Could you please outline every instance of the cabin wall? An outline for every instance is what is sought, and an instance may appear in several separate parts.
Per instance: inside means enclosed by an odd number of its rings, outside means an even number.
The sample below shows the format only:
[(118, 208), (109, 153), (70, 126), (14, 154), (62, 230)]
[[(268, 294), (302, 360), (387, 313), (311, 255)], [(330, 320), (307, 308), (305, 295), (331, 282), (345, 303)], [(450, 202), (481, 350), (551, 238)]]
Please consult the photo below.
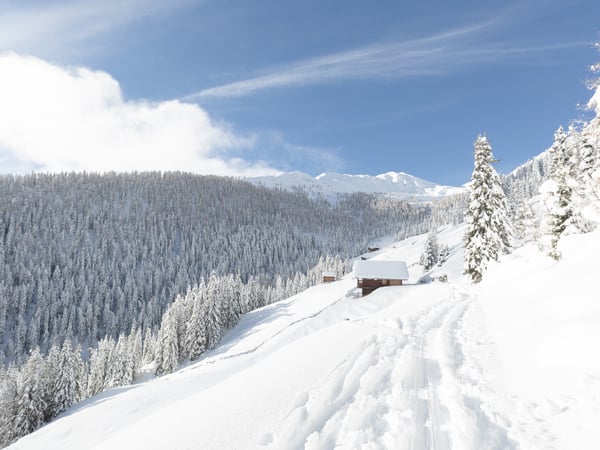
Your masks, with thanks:
[(364, 296), (369, 294), (373, 291), (380, 287), (389, 286), (402, 286), (402, 280), (375, 279), (368, 279), (357, 279), (357, 287), (362, 289), (362, 295)]

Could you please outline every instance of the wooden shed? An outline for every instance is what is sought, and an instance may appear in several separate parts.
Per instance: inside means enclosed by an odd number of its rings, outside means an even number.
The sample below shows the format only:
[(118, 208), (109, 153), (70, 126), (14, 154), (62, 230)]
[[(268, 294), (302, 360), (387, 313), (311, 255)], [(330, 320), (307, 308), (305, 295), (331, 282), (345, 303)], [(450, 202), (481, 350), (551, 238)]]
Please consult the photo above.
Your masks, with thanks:
[(353, 266), (353, 272), (357, 280), (357, 287), (362, 289), (362, 296), (367, 295), (379, 287), (388, 286), (401, 286), (403, 282), (409, 278), (407, 265), (404, 261), (394, 260), (381, 261), (367, 260), (356, 260)]
[(323, 282), (331, 282), (336, 281), (336, 273), (334, 272), (323, 272), (322, 274), (323, 278)]

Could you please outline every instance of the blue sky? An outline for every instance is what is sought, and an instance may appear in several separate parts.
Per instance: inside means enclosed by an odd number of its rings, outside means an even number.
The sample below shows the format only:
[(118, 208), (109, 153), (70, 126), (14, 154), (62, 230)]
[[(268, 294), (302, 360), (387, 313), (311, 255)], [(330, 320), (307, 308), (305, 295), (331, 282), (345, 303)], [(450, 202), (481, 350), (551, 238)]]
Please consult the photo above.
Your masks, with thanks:
[(472, 144), (478, 133), (486, 132), (499, 160), (498, 170), (505, 173), (550, 146), (555, 128), (585, 114), (577, 105), (586, 103), (591, 94), (584, 86), (588, 66), (600, 59), (592, 44), (600, 40), (600, 2), (593, 0), (507, 2), (487, 1), (305, 1), (177, 0), (166, 2), (145, 0), (67, 1), (5, 1), (0, 7), (0, 96), (10, 99), (0, 106), (0, 117), (9, 131), (0, 132), (0, 161), (3, 172), (27, 172), (33, 170), (126, 170), (169, 169), (233, 175), (247, 175), (299, 170), (315, 175), (324, 171), (374, 174), (399, 170), (443, 184), (461, 184), (469, 180), (472, 167)]

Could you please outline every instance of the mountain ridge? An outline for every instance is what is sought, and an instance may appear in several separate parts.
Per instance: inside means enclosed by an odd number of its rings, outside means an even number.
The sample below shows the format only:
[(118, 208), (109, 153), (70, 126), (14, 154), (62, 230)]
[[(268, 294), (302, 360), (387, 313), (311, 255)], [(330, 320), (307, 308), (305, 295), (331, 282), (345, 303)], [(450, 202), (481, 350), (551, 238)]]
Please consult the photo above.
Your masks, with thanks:
[(279, 188), (287, 190), (294, 190), (299, 189), (310, 195), (321, 195), (327, 198), (334, 198), (341, 194), (348, 194), (361, 192), (375, 194), (379, 194), (409, 200), (432, 200), (466, 192), (466, 188), (462, 186), (458, 187), (441, 185), (403, 172), (397, 172), (391, 171), (374, 176), (362, 174), (355, 175), (331, 172), (322, 173), (315, 177), (300, 171), (293, 171), (271, 176), (251, 177), (246, 180), (252, 183), (272, 188)]

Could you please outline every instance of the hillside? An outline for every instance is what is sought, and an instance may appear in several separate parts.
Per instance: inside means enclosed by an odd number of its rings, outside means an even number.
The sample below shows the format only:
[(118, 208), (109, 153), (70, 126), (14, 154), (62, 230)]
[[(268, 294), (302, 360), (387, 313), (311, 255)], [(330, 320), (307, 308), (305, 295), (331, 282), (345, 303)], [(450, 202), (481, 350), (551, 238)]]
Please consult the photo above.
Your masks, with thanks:
[(263, 286), (282, 284), (314, 266), (325, 255), (348, 257), (364, 249), (371, 240), (387, 235), (404, 235), (426, 231), (429, 209), (394, 200), (382, 201), (366, 194), (350, 196), (336, 206), (312, 200), (303, 194), (269, 189), (231, 178), (177, 173), (155, 173), (122, 174), (40, 174), (24, 176), (0, 176), (0, 368), (21, 360), (37, 345), (44, 355), (55, 344), (59, 346), (66, 340), (81, 344), (85, 350), (106, 336), (116, 337), (133, 329), (156, 330), (167, 305), (193, 285), (212, 276), (239, 276), (245, 283), (251, 279)]
[(216, 349), (176, 373), (124, 388), (109, 390), (72, 408), (51, 423), (8, 448), (21, 450), (142, 448), (146, 449), (291, 448), (440, 448), (485, 449), (535, 448), (578, 449), (595, 448), (600, 438), (600, 369), (595, 346), (600, 336), (600, 307), (595, 294), (595, 250), (600, 246), (600, 232), (565, 237), (560, 244), (564, 259), (556, 263), (529, 244), (491, 265), (483, 282), (475, 287), (462, 278), (462, 227), (441, 229), (437, 240), (450, 246), (450, 257), (443, 267), (436, 267), (433, 274), (448, 273), (450, 283), (416, 284), (423, 272), (417, 262), (427, 236), (419, 236), (391, 245), (373, 256), (379, 259), (405, 259), (410, 265), (411, 282), (408, 286), (384, 288), (361, 300), (346, 295), (355, 286), (351, 276), (330, 284), (316, 286), (300, 294), (246, 314)]
[(290, 172), (272, 176), (256, 177), (247, 179), (254, 184), (291, 190), (300, 190), (312, 195), (319, 195), (331, 199), (340, 194), (349, 194), (359, 192), (377, 194), (383, 194), (387, 196), (407, 200), (418, 200), (425, 201), (442, 198), (447, 196), (466, 192), (465, 187), (456, 187), (444, 186), (401, 172), (389, 172), (375, 176), (332, 173), (323, 173), (315, 177), (301, 172)]

